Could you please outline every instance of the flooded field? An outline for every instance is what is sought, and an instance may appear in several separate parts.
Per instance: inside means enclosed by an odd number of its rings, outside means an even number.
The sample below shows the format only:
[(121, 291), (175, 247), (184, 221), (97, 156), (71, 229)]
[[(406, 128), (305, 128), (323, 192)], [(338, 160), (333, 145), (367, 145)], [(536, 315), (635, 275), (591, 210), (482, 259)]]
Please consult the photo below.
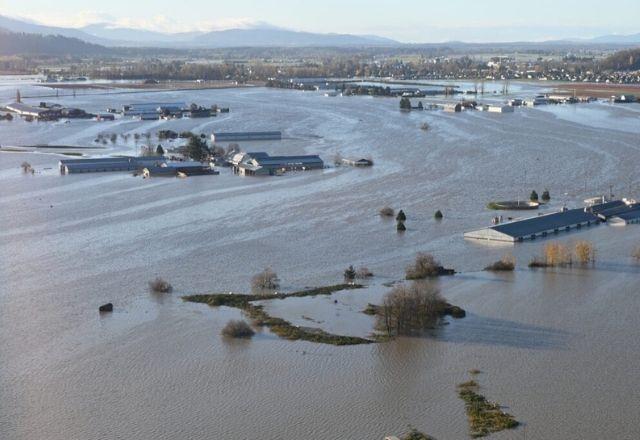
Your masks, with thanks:
[[(596, 267), (530, 270), (526, 263), (544, 247), (544, 239), (516, 245), (489, 245), (462, 239), (463, 232), (489, 225), (493, 214), (484, 207), (491, 200), (510, 200), (548, 189), (553, 200), (542, 211), (581, 206), (584, 198), (614, 191), (618, 195), (640, 199), (640, 105), (581, 104), (520, 109), (511, 114), (422, 112), (400, 113), (397, 99), (358, 97), (324, 97), (321, 93), (249, 88), (238, 89), (126, 94), (86, 94), (49, 100), (95, 112), (133, 102), (177, 101), (230, 107), (232, 112), (210, 119), (143, 121), (0, 122), (1, 147), (41, 144), (89, 146), (100, 133), (153, 133), (160, 129), (210, 131), (283, 130), (284, 140), (241, 144), (242, 149), (287, 154), (319, 154), (329, 165), (337, 152), (346, 157), (371, 156), (376, 165), (370, 169), (335, 168), (268, 178), (239, 177), (222, 168), (220, 176), (145, 180), (123, 173), (60, 176), (56, 165), (63, 156), (47, 153), (0, 152), (0, 437), (13, 440), (110, 438), (377, 439), (415, 427), (441, 440), (469, 437), (464, 404), (456, 395), (456, 384), (468, 379), (468, 369), (481, 369), (482, 394), (507, 406), (523, 427), (493, 435), (496, 439), (639, 439), (640, 387), (637, 379), (640, 350), (638, 281), (640, 269), (630, 255), (640, 243), (640, 226), (599, 226), (556, 238), (565, 243), (587, 238), (597, 247)], [(251, 276), (269, 265), (280, 275), (284, 292), (340, 282), (347, 265), (366, 266), (375, 273), (368, 289), (269, 302), (268, 312), (302, 326), (317, 326), (334, 333), (365, 336), (372, 332), (373, 319), (359, 312), (369, 303), (379, 303), (390, 282), (399, 280), (417, 252), (429, 252), (460, 273), (434, 282), (447, 300), (466, 309), (468, 315), (419, 338), (400, 338), (389, 343), (344, 347), (285, 341), (263, 329), (251, 341), (226, 341), (220, 335), (221, 328), (240, 311), (181, 302), (181, 294), (249, 290)], [(18, 86), (25, 97), (44, 91), (28, 80), (0, 79), (0, 105), (11, 101)], [(405, 211), (408, 218), (404, 235), (376, 213), (385, 204)], [(518, 268), (511, 274), (490, 274), (481, 269), (507, 253), (515, 256)], [(90, 155), (136, 154), (142, 142), (109, 143)], [(162, 296), (149, 294), (146, 282), (159, 275), (172, 282), (175, 292)], [(531, 97), (541, 90), (524, 83), (511, 87), (515, 96)], [(100, 317), (96, 308), (106, 302), (114, 302), (114, 314)], [(27, 159), (37, 171), (35, 175), (22, 175), (19, 165)], [(432, 217), (438, 208), (445, 214), (441, 222)], [(419, 130), (428, 121), (430, 131)]]

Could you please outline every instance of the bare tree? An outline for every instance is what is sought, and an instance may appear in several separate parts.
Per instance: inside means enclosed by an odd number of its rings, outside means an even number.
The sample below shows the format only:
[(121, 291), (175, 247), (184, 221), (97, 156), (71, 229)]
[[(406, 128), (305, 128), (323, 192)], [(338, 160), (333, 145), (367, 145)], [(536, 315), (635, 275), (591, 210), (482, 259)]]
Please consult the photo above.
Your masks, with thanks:
[(253, 276), (251, 281), (252, 289), (255, 291), (272, 291), (278, 289), (280, 286), (280, 281), (276, 273), (270, 268), (265, 268), (263, 271)]
[(441, 296), (437, 288), (425, 282), (414, 282), (409, 285), (399, 285), (385, 295), (382, 306), (379, 308), (378, 327), (391, 335), (409, 335), (433, 328), (438, 324), (448, 305)]

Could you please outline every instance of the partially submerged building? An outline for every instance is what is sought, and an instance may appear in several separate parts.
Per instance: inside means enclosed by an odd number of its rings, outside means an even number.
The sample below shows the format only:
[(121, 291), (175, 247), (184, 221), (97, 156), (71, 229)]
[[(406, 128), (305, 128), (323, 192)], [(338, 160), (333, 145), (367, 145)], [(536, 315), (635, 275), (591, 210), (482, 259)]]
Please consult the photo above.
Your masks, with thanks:
[(640, 205), (634, 201), (628, 201), (623, 199), (597, 204), (583, 208), (571, 209), (566, 209), (556, 212), (499, 224), (474, 231), (464, 233), (465, 238), (491, 241), (514, 242), (520, 242), (572, 230), (599, 224), (603, 222), (612, 221), (612, 224), (625, 224), (640, 221)]
[(33, 106), (20, 102), (16, 102), (6, 106), (6, 109), (21, 116), (41, 120), (53, 120), (57, 119), (60, 115), (59, 111), (55, 109), (46, 108)]
[(184, 103), (178, 102), (154, 102), (150, 103), (139, 103), (124, 105), (122, 108), (122, 112), (123, 116), (135, 117), (144, 120), (154, 120), (159, 119), (161, 114), (179, 114), (181, 115), (186, 106)]
[(209, 164), (195, 161), (176, 162), (170, 162), (162, 163), (156, 166), (151, 166), (145, 167), (142, 171), (142, 175), (145, 177), (161, 176), (162, 177), (190, 176), (203, 175), (216, 175), (220, 173), (214, 170)]
[(271, 156), (264, 152), (252, 152), (250, 153), (238, 153), (232, 158), (231, 163), (234, 173), (241, 175), (275, 175), (290, 171), (299, 170), (303, 171), (324, 168), (324, 161), (317, 155), (287, 156)]
[(261, 131), (259, 132), (233, 132), (211, 133), (211, 143), (222, 142), (231, 142), (250, 141), (273, 140), (282, 140), (282, 131)]
[(154, 166), (158, 166), (167, 160), (161, 156), (135, 157), (126, 157), (115, 157), (82, 159), (64, 159), (59, 161), (60, 174), (67, 174), (105, 172), (132, 171), (140, 170), (145, 167)]
[(355, 167), (368, 167), (373, 166), (373, 160), (364, 158), (342, 158), (341, 160), (341, 164)]
[(448, 104), (444, 104), (443, 108), (445, 112), (461, 112), (463, 108), (462, 104), (460, 103), (446, 103)]
[(488, 105), (486, 111), (490, 112), (491, 113), (513, 113), (514, 111), (514, 107), (510, 105)]

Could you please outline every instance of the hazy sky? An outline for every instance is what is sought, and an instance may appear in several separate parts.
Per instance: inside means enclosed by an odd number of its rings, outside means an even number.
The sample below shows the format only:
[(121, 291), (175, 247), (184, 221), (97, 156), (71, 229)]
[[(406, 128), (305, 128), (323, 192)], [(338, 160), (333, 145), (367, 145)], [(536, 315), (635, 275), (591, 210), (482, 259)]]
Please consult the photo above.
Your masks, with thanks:
[(498, 41), (539, 40), (574, 37), (589, 37), (612, 33), (624, 34), (640, 32), (640, 0), (537, 0), (533, 1), (511, 0), (334, 0), (313, 1), (291, 0), (107, 0), (94, 2), (85, 0), (0, 0), (0, 14), (31, 19), (52, 25), (77, 27), (96, 22), (108, 22), (126, 26), (173, 32), (192, 30), (209, 30), (251, 25), (260, 22), (296, 30), (380, 35), (406, 42), (436, 42), (453, 40), (476, 41)]

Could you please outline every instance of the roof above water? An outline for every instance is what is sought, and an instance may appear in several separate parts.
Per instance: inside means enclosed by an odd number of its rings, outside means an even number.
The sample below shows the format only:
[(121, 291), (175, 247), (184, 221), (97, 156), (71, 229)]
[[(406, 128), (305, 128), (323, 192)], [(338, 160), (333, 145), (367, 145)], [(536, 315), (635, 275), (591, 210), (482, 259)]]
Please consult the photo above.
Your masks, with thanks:
[(546, 231), (557, 229), (562, 229), (579, 223), (594, 222), (599, 220), (597, 216), (580, 208), (581, 209), (573, 209), (562, 212), (542, 215), (535, 217), (494, 226), (489, 228), (514, 238), (522, 237), (526, 237)]
[(593, 205), (589, 209), (595, 214), (601, 214), (607, 216), (612, 214), (606, 214), (610, 212), (615, 212), (620, 209), (624, 209), (628, 206), (621, 200), (616, 200), (608, 202)]
[(287, 164), (318, 164), (323, 163), (322, 159), (316, 155), (305, 155), (303, 156), (269, 156), (262, 158), (254, 158), (261, 166), (265, 166)]
[(47, 112), (52, 110), (46, 108), (42, 108), (22, 103), (15, 102), (8, 105), (6, 107), (11, 110), (20, 112), (39, 113), (37, 114)]
[(625, 211), (619, 213), (615, 215), (614, 216), (622, 219), (627, 221), (632, 220), (639, 219), (640, 217), (640, 205), (636, 204), (631, 207)]
[(92, 164), (117, 163), (140, 162), (149, 163), (147, 162), (162, 161), (167, 160), (162, 156), (147, 156), (141, 157), (123, 156), (121, 157), (91, 158), (77, 159), (64, 159), (60, 160), (60, 165)]

